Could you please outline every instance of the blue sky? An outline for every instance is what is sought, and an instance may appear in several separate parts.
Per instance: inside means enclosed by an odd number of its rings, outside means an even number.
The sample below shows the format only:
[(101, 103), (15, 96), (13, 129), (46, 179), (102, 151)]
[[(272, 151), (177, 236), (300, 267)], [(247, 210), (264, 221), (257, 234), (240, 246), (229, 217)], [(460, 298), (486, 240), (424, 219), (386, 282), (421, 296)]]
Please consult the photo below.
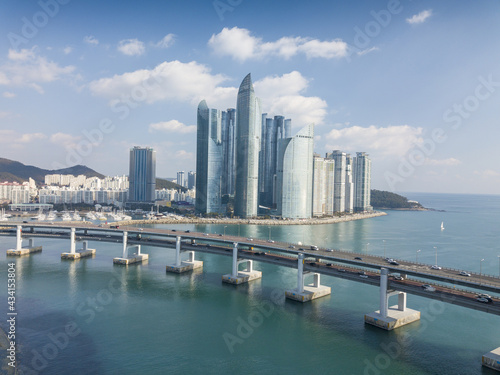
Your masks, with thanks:
[(128, 174), (128, 148), (139, 145), (157, 149), (157, 176), (172, 177), (179, 170), (195, 170), (196, 106), (204, 98), (210, 107), (222, 109), (235, 106), (237, 89), (244, 76), (251, 71), (257, 96), (261, 97), (265, 113), (292, 118), (293, 132), (314, 121), (315, 125), (315, 151), (322, 154), (335, 149), (368, 152), (372, 158), (372, 188), (402, 191), (500, 194), (500, 123), (500, 44), (499, 1), (353, 1), (250, 1), (246, 0), (107, 2), (73, 0), (5, 1), (0, 6), (0, 156), (45, 168), (59, 168), (81, 163), (107, 175)]

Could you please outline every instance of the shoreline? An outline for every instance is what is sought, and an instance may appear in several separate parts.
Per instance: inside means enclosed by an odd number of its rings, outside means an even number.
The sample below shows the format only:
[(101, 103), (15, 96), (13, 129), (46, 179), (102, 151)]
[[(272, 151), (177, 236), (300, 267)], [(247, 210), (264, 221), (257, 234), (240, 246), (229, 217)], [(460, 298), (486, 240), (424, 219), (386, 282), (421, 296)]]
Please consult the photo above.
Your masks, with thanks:
[(350, 214), (338, 217), (316, 218), (307, 219), (289, 220), (257, 219), (242, 219), (224, 218), (220, 219), (212, 218), (168, 218), (153, 220), (131, 220), (116, 222), (117, 224), (125, 226), (139, 224), (232, 224), (236, 225), (240, 224), (263, 225), (313, 225), (328, 224), (359, 220), (387, 215), (387, 213), (378, 211), (367, 213), (362, 213)]

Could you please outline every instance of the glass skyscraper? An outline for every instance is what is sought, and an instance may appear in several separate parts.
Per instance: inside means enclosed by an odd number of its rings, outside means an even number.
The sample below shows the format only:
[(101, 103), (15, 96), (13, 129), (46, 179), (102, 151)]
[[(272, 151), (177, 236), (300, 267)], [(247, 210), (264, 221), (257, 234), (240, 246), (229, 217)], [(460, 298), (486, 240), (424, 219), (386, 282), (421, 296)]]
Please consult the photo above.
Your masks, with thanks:
[(236, 119), (236, 164), (235, 187), (234, 214), (240, 218), (257, 217), (258, 199), (259, 156), (260, 148), (261, 126), (261, 110), (260, 99), (255, 96), (253, 85), (251, 79), (251, 74), (248, 74), (242, 82), (239, 89), (237, 98)]
[(198, 213), (220, 213), (222, 209), (221, 205), (222, 187), (222, 182), (225, 177), (222, 175), (223, 169), (223, 162), (222, 129), (221, 125), (222, 121), (222, 114), (220, 110), (214, 109), (209, 109), (205, 100), (199, 102), (197, 117), (197, 148), (196, 171), (196, 193), (195, 208)]
[(274, 119), (270, 118), (265, 118), (268, 114), (262, 114), (262, 134), (260, 158), (259, 186), (260, 190), (260, 204), (267, 207), (272, 208), (276, 206), (276, 193), (275, 195), (276, 186), (277, 154), (277, 145), (279, 140), (290, 137), (291, 119), (286, 119), (282, 116), (274, 116)]
[(334, 184), (335, 161), (331, 159), (327, 159), (323, 158), (318, 155), (314, 155), (313, 162), (313, 216), (329, 216), (333, 215)]
[(335, 164), (334, 201), (334, 212), (345, 212), (346, 186), (346, 153), (335, 149), (332, 153), (327, 154), (327, 158), (335, 160)]
[(156, 176), (156, 151), (148, 147), (136, 147), (130, 150), (129, 184), (129, 201), (136, 202), (152, 202), (155, 198)]
[(294, 137), (282, 139), (278, 141), (277, 195), (278, 197), (277, 213), (284, 218), (297, 219), (312, 217), (312, 198), (313, 164), (314, 125), (312, 124), (302, 128)]

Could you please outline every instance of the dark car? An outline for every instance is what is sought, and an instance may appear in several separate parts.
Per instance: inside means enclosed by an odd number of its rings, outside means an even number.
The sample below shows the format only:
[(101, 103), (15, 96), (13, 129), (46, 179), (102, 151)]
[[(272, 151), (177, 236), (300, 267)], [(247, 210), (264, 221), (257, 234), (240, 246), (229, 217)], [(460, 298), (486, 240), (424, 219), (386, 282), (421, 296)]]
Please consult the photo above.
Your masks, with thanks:
[(400, 264), (396, 261), (392, 260), (394, 261), (390, 261), (389, 264), (399, 266)]
[(185, 230), (185, 233), (190, 233), (190, 230)]
[(362, 258), (360, 257), (356, 257), (353, 259), (358, 260), (362, 260)]

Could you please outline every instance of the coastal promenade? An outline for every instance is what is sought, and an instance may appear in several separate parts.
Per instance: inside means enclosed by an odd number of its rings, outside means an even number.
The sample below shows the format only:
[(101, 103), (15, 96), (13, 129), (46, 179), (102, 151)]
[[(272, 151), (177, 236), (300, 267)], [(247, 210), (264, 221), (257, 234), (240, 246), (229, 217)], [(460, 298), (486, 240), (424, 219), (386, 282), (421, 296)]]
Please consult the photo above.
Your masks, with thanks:
[(202, 218), (192, 217), (194, 218), (175, 216), (173, 217), (161, 218), (154, 220), (135, 220), (121, 221), (117, 224), (127, 226), (141, 224), (231, 224), (236, 225), (240, 224), (261, 225), (269, 226), (276, 225), (316, 225), (338, 223), (377, 217), (387, 215), (387, 213), (379, 211), (373, 211), (373, 212), (346, 214), (339, 216), (305, 219), (286, 220), (280, 219), (248, 219), (226, 218)]

